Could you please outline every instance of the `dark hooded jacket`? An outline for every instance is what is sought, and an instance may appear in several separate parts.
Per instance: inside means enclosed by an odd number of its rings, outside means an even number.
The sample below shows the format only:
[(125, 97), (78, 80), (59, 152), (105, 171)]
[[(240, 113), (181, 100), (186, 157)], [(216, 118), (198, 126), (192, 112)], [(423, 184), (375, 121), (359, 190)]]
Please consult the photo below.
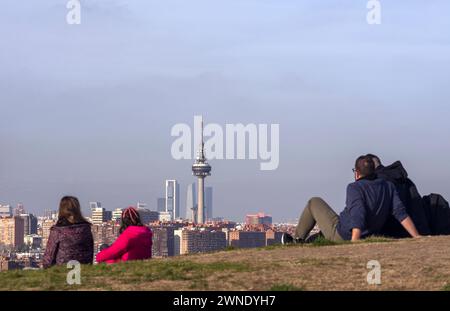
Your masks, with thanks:
[[(408, 174), (399, 160), (391, 165), (386, 167), (381, 165), (375, 170), (378, 177), (386, 180), (392, 182), (395, 186), (401, 200), (405, 206), (408, 214), (412, 219), (418, 230), (421, 235), (429, 235), (430, 231), (425, 212), (421, 195), (419, 193), (414, 183), (408, 178)], [(409, 237), (408, 233), (394, 217), (390, 217), (383, 228), (381, 233), (385, 235), (397, 238)]]
[(93, 236), (91, 230), (91, 224), (87, 222), (82, 223), (74, 224), (57, 224), (50, 229), (50, 233), (43, 259), (43, 267), (48, 268), (54, 265), (60, 265), (68, 263), (70, 261), (75, 260), (83, 264), (93, 264), (94, 248)]

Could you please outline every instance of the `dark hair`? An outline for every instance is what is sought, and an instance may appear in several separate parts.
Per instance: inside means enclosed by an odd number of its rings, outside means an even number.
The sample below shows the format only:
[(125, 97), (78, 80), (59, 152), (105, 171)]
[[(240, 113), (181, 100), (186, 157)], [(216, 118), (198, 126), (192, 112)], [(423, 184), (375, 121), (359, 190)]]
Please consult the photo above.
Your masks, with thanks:
[(63, 226), (82, 223), (87, 223), (86, 219), (82, 216), (81, 209), (79, 201), (76, 197), (66, 196), (61, 199), (59, 208), (57, 226)]
[(375, 168), (376, 168), (382, 165), (381, 159), (377, 156), (373, 154), (370, 154), (370, 153), (365, 156), (372, 158), (373, 162), (374, 160)]
[(371, 156), (363, 155), (365, 156), (361, 156), (356, 160), (355, 165), (355, 170), (363, 177), (367, 177), (375, 174), (375, 164), (372, 157)]
[(129, 207), (122, 212), (121, 222), (121, 226), (119, 232), (120, 234), (124, 232), (129, 226), (143, 226), (140, 216), (137, 210), (133, 207)]

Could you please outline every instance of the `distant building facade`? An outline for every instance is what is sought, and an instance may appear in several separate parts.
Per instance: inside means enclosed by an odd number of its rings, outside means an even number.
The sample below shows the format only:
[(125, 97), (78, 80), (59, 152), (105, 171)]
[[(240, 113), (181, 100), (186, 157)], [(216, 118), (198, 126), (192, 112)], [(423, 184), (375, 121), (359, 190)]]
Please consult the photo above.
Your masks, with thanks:
[[(92, 224), (96, 224), (99, 225), (103, 223), (108, 221), (108, 216), (109, 216), (107, 212), (104, 208), (99, 207), (91, 210), (92, 211), (92, 215), (91, 220), (92, 220)], [(111, 216), (112, 218), (112, 213)]]
[(246, 224), (249, 225), (268, 225), (268, 226), (272, 225), (272, 216), (264, 214), (265, 213), (260, 213), (256, 214), (246, 215)]
[(270, 229), (266, 231), (266, 246), (281, 244), (281, 240), (282, 238), (283, 232), (278, 232)]
[[(187, 189), (186, 206), (186, 219), (190, 221), (197, 222), (198, 195), (198, 191), (197, 191), (195, 183), (189, 184)], [(205, 187), (204, 196), (204, 221), (213, 221), (214, 216), (213, 213), (213, 187)]]
[(197, 206), (197, 195), (195, 183), (190, 183), (187, 188), (186, 205), (186, 219), (190, 221), (195, 222)]
[(160, 212), (148, 210), (150, 209), (139, 208), (138, 211), (139, 214), (142, 222), (144, 225), (148, 225), (148, 224), (159, 221), (159, 213)]
[(205, 219), (208, 221), (212, 221), (214, 217), (213, 212), (213, 188), (211, 187), (205, 187)]
[(15, 248), (18, 248), (24, 245), (24, 220), (18, 216), (13, 216), (15, 217), (3, 218), (0, 219), (0, 242), (5, 245)]
[(122, 221), (121, 220), (123, 209), (119, 208), (118, 208), (113, 211), (112, 212), (112, 220), (118, 222)]
[(157, 211), (160, 212), (164, 212), (166, 208), (166, 199), (164, 198), (158, 198), (157, 201)]
[(209, 252), (221, 250), (225, 249), (227, 246), (226, 236), (225, 232), (219, 231), (214, 231), (193, 229), (188, 229), (184, 228), (175, 231), (175, 255), (180, 255)]
[(24, 235), (30, 235), (37, 234), (37, 231), (38, 221), (37, 217), (32, 214), (20, 214), (18, 217), (22, 218), (24, 221)]
[(25, 235), (24, 240), (24, 244), (32, 249), (37, 249), (42, 248), (42, 237), (36, 234), (32, 234), (30, 235)]
[(159, 221), (162, 222), (171, 222), (173, 220), (172, 217), (173, 216), (171, 212), (159, 212)]
[(228, 234), (229, 245), (233, 247), (240, 248), (249, 248), (266, 247), (266, 232), (252, 231), (230, 231)]
[(91, 230), (93, 235), (94, 243), (94, 251), (96, 255), (100, 251), (100, 247), (104, 244), (110, 246), (116, 240), (119, 235), (120, 225), (114, 222), (110, 222), (112, 223), (92, 224)]
[(41, 222), (42, 239), (42, 249), (44, 249), (46, 248), (50, 233), (50, 229), (55, 225), (56, 221), (52, 219), (46, 219)]
[(172, 219), (174, 220), (180, 218), (180, 195), (179, 197), (180, 188), (178, 183), (177, 180), (166, 180), (166, 194), (165, 203), (166, 205), (165, 212), (170, 212), (172, 215)]
[(19, 215), (24, 214), (26, 213), (25, 210), (24, 205), (21, 203), (19, 203), (15, 209), (14, 214), (14, 216), (21, 216)]
[(25, 258), (21, 260), (16, 259), (12, 259), (5, 257), (0, 257), (0, 271), (17, 270), (21, 270), (29, 268), (33, 268), (35, 269), (39, 267), (38, 262), (33, 258)]
[(166, 227), (151, 227), (153, 234), (152, 256), (156, 258), (162, 258), (174, 256), (174, 234), (175, 228), (171, 226)]
[(8, 218), (13, 216), (13, 213), (11, 205), (0, 205), (0, 218)]

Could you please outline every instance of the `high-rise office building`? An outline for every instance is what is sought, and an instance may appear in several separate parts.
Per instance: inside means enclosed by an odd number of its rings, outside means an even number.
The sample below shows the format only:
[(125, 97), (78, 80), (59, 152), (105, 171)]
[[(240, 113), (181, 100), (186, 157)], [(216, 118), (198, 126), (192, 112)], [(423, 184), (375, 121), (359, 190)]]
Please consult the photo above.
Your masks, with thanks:
[(13, 215), (12, 207), (9, 205), (0, 205), (0, 217), (7, 218), (12, 217)]
[(168, 212), (172, 214), (172, 219), (174, 220), (180, 218), (180, 208), (179, 185), (177, 181), (175, 180), (166, 180), (166, 205), (165, 212)]
[(24, 244), (24, 220), (18, 216), (13, 216), (15, 217), (3, 218), (0, 219), (0, 242), (5, 245), (17, 248)]
[(106, 210), (104, 212), (104, 221), (107, 222), (112, 220), (112, 211)]
[(196, 222), (197, 200), (197, 194), (196, 190), (195, 183), (190, 183), (187, 188), (186, 207), (186, 219), (190, 221)]
[[(92, 215), (91, 220), (93, 224), (101, 224), (107, 221), (108, 219), (108, 214), (104, 208), (98, 207), (100, 208), (96, 208), (92, 209)], [(112, 215), (111, 216), (112, 218)]]
[[(197, 211), (198, 203), (197, 196), (198, 194), (195, 183), (193, 183), (188, 185), (186, 201), (186, 219), (197, 223), (198, 209)], [(210, 221), (214, 219), (213, 212), (213, 187), (205, 187), (204, 196), (204, 221)]]
[(198, 194), (197, 201), (198, 199), (197, 210), (197, 216), (196, 223), (202, 224), (205, 220), (205, 195), (204, 190), (205, 192), (204, 186), (205, 178), (211, 175), (211, 167), (208, 163), (206, 158), (204, 149), (203, 130), (203, 118), (201, 121), (201, 141), (199, 149), (196, 160), (192, 167), (193, 175), (197, 177), (198, 189)]
[(157, 201), (157, 211), (160, 212), (165, 212), (166, 206), (166, 199), (164, 198), (158, 198)]
[(22, 218), (24, 221), (24, 235), (30, 235), (37, 234), (37, 229), (38, 219), (32, 214), (20, 214), (18, 217)]
[(206, 187), (205, 190), (205, 219), (208, 221), (212, 221), (214, 217), (213, 216), (213, 188), (211, 187)]

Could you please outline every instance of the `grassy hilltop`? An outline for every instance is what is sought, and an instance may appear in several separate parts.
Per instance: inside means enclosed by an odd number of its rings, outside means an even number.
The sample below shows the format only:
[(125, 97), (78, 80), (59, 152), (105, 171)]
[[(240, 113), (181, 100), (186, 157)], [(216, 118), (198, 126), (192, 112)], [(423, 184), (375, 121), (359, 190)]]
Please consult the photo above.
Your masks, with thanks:
[[(409, 239), (396, 241), (376, 238), (354, 245), (347, 243), (337, 244), (322, 240), (307, 246), (274, 246), (260, 249), (240, 250), (230, 250), (216, 253), (185, 256), (167, 259), (159, 259), (110, 265), (83, 266), (81, 274), (82, 285), (67, 285), (66, 280), (68, 270), (64, 267), (58, 267), (43, 271), (12, 271), (0, 273), (0, 290), (193, 290), (385, 290), (450, 290), (450, 237), (435, 237), (416, 240)], [(382, 271), (382, 285), (367, 285), (367, 263), (371, 260), (379, 260)]]

